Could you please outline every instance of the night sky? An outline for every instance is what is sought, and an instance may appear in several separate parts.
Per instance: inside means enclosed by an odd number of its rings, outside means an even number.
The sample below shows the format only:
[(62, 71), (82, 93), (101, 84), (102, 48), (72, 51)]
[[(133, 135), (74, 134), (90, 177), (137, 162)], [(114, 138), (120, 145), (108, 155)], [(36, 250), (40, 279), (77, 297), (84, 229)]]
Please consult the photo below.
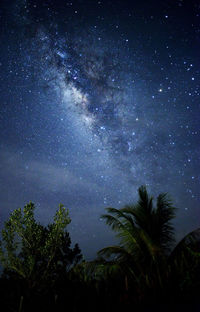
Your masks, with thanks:
[(79, 244), (86, 259), (94, 258), (97, 250), (114, 242), (114, 235), (100, 218), (106, 207), (111, 206), (118, 208), (137, 199), (137, 188), (144, 183), (155, 197), (162, 192), (168, 192), (177, 208), (177, 217), (174, 223), (178, 239), (192, 230), (200, 226), (200, 25), (200, 1), (187, 0), (154, 1), (150, 0), (74, 1), (47, 0), (43, 1), (19, 0), (15, 1), (1, 0), (0, 9), (0, 198), (1, 226), (13, 209), (23, 206), (31, 200), (36, 204), (36, 216), (44, 225), (51, 221), (60, 201), (69, 209), (72, 221), (69, 229), (73, 242)]

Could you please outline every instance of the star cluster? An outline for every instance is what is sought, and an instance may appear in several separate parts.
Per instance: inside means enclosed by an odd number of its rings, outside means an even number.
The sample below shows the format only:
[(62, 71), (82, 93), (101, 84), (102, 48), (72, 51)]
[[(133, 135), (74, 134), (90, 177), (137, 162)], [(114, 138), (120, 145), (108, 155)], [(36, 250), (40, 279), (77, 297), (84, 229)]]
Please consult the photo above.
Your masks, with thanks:
[(199, 226), (200, 171), (199, 162), (200, 155), (199, 142), (200, 136), (199, 119), (200, 71), (198, 50), (200, 41), (200, 9), (195, 1), (137, 1), (131, 4), (127, 1), (46, 1), (42, 3), (35, 1), (16, 0), (1, 5), (2, 28), (1, 37), (1, 112), (1, 192), (4, 221), (9, 211), (32, 200), (37, 204), (39, 217), (45, 222), (53, 214), (57, 204), (61, 201), (70, 208), (72, 219), (71, 229), (73, 238), (78, 241), (88, 257), (94, 256), (94, 251), (113, 239), (112, 235), (102, 223), (100, 217), (106, 207), (110, 205), (117, 207), (135, 200), (137, 188), (142, 184), (146, 184), (155, 197), (159, 192), (169, 192), (178, 209), (176, 225), (180, 236), (195, 227)]

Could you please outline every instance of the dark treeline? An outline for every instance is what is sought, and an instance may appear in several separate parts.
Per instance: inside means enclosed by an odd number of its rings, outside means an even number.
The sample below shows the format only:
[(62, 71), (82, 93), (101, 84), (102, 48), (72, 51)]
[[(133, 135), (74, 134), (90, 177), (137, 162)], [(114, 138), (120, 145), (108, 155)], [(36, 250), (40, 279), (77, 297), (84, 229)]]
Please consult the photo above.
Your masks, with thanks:
[(71, 222), (68, 211), (61, 204), (51, 224), (44, 226), (35, 220), (34, 213), (34, 203), (29, 203), (24, 208), (15, 209), (5, 223), (0, 242), (0, 259), (3, 270), (0, 280), (0, 290), (2, 311), (14, 311), (18, 312), (27, 311), (103, 311), (168, 311), (175, 308), (188, 309), (192, 311), (198, 311), (199, 305), (200, 283), (200, 228), (185, 236), (174, 248), (174, 229), (171, 222), (175, 216), (176, 210), (169, 199), (167, 194), (160, 194), (157, 198), (156, 204), (153, 203), (153, 198), (149, 196), (145, 187), (141, 186), (138, 191), (139, 198), (137, 204), (127, 205), (120, 209), (107, 208), (107, 213), (102, 216), (110, 227), (115, 231), (119, 241), (119, 245), (106, 247), (98, 252), (98, 256), (94, 261), (88, 262), (84, 261), (79, 247), (76, 243), (72, 248), (67, 226)]

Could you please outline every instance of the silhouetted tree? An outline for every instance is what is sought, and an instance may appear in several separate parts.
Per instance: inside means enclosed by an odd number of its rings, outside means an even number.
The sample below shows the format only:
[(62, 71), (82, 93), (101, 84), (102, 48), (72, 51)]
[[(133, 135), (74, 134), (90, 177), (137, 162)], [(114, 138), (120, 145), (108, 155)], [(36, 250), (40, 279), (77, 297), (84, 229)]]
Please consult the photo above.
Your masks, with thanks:
[(121, 209), (107, 208), (108, 214), (104, 214), (102, 218), (106, 219), (106, 223), (117, 233), (117, 236), (120, 240), (120, 244), (116, 246), (112, 246), (104, 248), (98, 252), (99, 256), (111, 261), (111, 267), (113, 260), (119, 267), (119, 269), (124, 271), (125, 279), (124, 284), (127, 291), (133, 282), (138, 292), (138, 297), (142, 296), (147, 289), (154, 289), (157, 287), (162, 287), (163, 281), (163, 271), (166, 264), (166, 255), (169, 253), (170, 247), (174, 240), (174, 229), (170, 221), (175, 217), (175, 209), (168, 197), (167, 194), (160, 194), (157, 198), (156, 208), (153, 205), (153, 198), (149, 196), (145, 186), (141, 186), (138, 191), (139, 199), (137, 203), (133, 205), (127, 205)]
[(64, 282), (67, 283), (67, 279), (68, 273), (72, 266), (78, 263), (82, 258), (79, 248), (77, 244), (72, 248), (69, 234), (66, 229), (67, 225), (71, 222), (68, 211), (61, 203), (54, 217), (53, 223), (44, 226), (37, 222), (34, 216), (34, 204), (31, 202), (25, 206), (23, 210), (20, 208), (13, 211), (5, 225), (2, 231), (2, 238), (0, 242), (0, 259), (1, 263), (4, 268), (4, 275), (13, 280), (17, 280), (18, 284), (22, 284), (21, 296), (30, 297), (32, 293), (36, 294), (40, 294), (44, 297), (45, 295), (50, 293), (57, 297), (58, 290)]
[(166, 193), (160, 194), (157, 198), (156, 206), (153, 205), (153, 198), (149, 196), (145, 186), (142, 186), (138, 189), (139, 199), (137, 203), (132, 205), (127, 205), (121, 209), (107, 208), (108, 214), (102, 215), (106, 222), (117, 234), (116, 236), (120, 239), (120, 244), (116, 246), (111, 246), (104, 248), (98, 252), (99, 258), (89, 266), (98, 271), (100, 265), (102, 270), (111, 272), (113, 268), (118, 269), (118, 276), (123, 274), (124, 278), (124, 288), (125, 292), (132, 301), (141, 302), (145, 300), (148, 303), (155, 303), (166, 301), (167, 303), (181, 300), (183, 301), (187, 298), (192, 301), (200, 289), (199, 281), (200, 275), (200, 231), (199, 229), (187, 235), (177, 246), (171, 254), (172, 246), (174, 241), (174, 229), (171, 222), (175, 215), (175, 208)]

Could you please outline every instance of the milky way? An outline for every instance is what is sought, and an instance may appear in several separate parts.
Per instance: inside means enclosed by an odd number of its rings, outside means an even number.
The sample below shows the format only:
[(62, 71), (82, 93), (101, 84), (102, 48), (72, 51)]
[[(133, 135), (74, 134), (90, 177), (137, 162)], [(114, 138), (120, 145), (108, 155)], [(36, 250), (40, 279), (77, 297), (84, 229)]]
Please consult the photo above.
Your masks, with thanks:
[(127, 2), (85, 1), (46, 1), (43, 5), (33, 1), (13, 1), (2, 6), (2, 14), (1, 109), (1, 167), (3, 221), (11, 210), (31, 200), (35, 202), (38, 208), (38, 214), (43, 222), (51, 217), (60, 201), (70, 208), (72, 219), (71, 231), (73, 239), (79, 242), (87, 257), (94, 256), (94, 251), (112, 241), (112, 235), (102, 223), (100, 216), (108, 205), (117, 207), (135, 200), (138, 187), (144, 183), (155, 196), (161, 192), (168, 192), (178, 208), (176, 226), (179, 236), (200, 225), (199, 198), (200, 169), (199, 164), (200, 153), (199, 146), (199, 88), (200, 60), (197, 51), (199, 47), (199, 8), (194, 2), (174, 1), (156, 3), (152, 1), (131, 5)]

